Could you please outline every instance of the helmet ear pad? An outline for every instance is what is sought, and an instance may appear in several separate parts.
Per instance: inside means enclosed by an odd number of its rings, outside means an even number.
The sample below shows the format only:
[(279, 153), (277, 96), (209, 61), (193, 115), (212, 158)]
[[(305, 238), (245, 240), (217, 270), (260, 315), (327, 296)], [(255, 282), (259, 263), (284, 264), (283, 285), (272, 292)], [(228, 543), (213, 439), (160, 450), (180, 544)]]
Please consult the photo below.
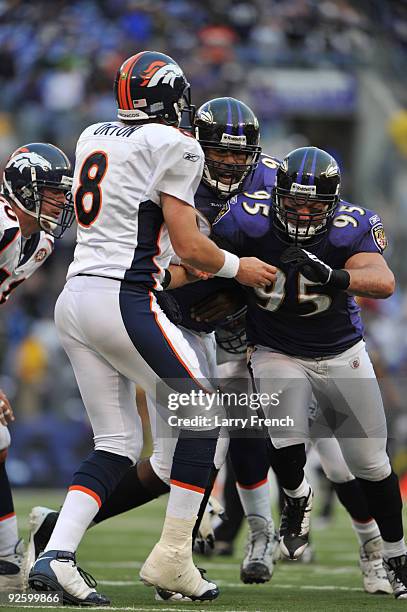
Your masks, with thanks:
[(40, 228), (57, 238), (61, 237), (67, 228), (71, 226), (74, 220), (74, 210), (71, 191), (72, 185), (72, 168), (69, 160), (61, 150), (53, 145), (46, 143), (31, 143), (19, 148), (10, 157), (3, 172), (3, 185), (4, 193), (24, 212), (37, 220)]
[[(194, 121), (195, 134), (205, 153), (205, 164), (203, 180), (220, 198), (228, 197), (240, 191), (245, 180), (257, 167), (261, 152), (259, 144), (260, 137), (258, 120), (251, 109), (241, 101), (234, 98), (224, 97), (226, 98), (216, 98), (205, 103), (197, 110)], [(244, 163), (230, 163), (221, 160), (221, 156), (216, 160), (207, 155), (210, 150), (216, 151), (240, 153), (246, 156)], [(221, 179), (230, 175), (230, 180), (226, 181)]]
[(170, 56), (154, 51), (144, 51), (132, 56), (125, 60), (117, 72), (114, 84), (114, 91), (118, 108), (118, 118), (123, 121), (136, 121), (159, 120), (169, 125), (179, 126), (183, 114), (193, 113), (190, 92), (190, 86), (181, 68)]
[(280, 164), (276, 174), (275, 186), (273, 190), (273, 222), (279, 236), (283, 241), (289, 244), (305, 242), (315, 244), (323, 238), (329, 228), (339, 200), (340, 186), (340, 171), (336, 160), (328, 153), (315, 147), (302, 147), (289, 153)]

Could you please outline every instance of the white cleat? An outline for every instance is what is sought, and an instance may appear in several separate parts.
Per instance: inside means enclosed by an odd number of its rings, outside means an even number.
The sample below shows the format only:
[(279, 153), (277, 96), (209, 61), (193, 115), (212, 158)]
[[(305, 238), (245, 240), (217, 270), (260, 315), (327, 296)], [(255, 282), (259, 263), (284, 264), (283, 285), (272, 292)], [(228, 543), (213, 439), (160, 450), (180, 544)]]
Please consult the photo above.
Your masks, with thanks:
[(247, 584), (268, 582), (271, 578), (273, 573), (275, 564), (279, 557), (280, 553), (279, 540), (275, 533), (273, 524), (262, 517), (257, 515), (250, 515), (247, 517), (249, 525), (249, 531), (245, 557), (241, 565), (240, 575), (242, 582)]
[(13, 553), (9, 555), (0, 557), (0, 592), (11, 590), (19, 590), (23, 588), (23, 570), (22, 570), (24, 555), (24, 543), (22, 539), (19, 539), (16, 544)]
[(365, 592), (372, 594), (392, 594), (393, 590), (387, 577), (386, 571), (383, 566), (382, 551), (382, 540), (379, 535), (366, 542), (360, 549), (360, 560), (359, 564), (363, 575), (363, 584)]
[(157, 587), (161, 590), (177, 596), (175, 600), (179, 600), (179, 595), (188, 597), (194, 601), (198, 600), (202, 601), (215, 599), (219, 593), (218, 586), (204, 579), (201, 573), (193, 563), (192, 554), (192, 530), (195, 524), (195, 518), (188, 520), (166, 517), (160, 541), (154, 547), (140, 571), (140, 578), (145, 585)]
[(49, 550), (40, 554), (29, 574), (28, 583), (30, 588), (36, 591), (55, 592), (62, 592), (63, 605), (102, 606), (110, 605), (110, 600), (102, 594), (97, 592), (94, 588), (98, 585), (92, 576), (77, 566), (75, 553), (68, 551)]

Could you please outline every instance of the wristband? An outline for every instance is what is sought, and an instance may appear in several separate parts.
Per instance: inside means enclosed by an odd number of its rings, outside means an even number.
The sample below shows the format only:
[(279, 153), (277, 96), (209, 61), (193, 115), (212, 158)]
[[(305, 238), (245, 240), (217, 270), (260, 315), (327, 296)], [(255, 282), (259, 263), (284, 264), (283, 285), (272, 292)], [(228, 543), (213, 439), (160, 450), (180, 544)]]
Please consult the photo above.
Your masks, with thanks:
[(338, 270), (333, 270), (329, 280), (326, 284), (337, 289), (341, 290), (345, 290), (349, 287), (350, 283), (350, 273), (346, 270), (340, 269)]
[(239, 257), (233, 254), (228, 251), (221, 249), (225, 256), (224, 264), (214, 275), (226, 278), (233, 278), (237, 275), (239, 268), (240, 262)]
[(162, 289), (165, 290), (169, 285), (171, 281), (171, 272), (168, 270), (170, 269), (165, 269), (164, 272), (164, 277), (161, 283)]

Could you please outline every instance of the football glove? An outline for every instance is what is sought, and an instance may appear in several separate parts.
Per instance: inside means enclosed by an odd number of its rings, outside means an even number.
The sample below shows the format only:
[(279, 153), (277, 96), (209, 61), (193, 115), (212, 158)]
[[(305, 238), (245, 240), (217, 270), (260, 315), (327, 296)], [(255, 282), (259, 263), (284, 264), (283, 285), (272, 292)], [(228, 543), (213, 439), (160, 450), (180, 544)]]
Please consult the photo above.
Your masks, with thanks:
[(155, 296), (160, 307), (170, 321), (176, 325), (180, 324), (182, 320), (182, 314), (179, 305), (177, 301), (172, 294), (165, 290), (163, 291), (156, 291), (152, 290)]
[(281, 262), (285, 264), (292, 264), (304, 277), (313, 282), (340, 290), (345, 290), (349, 287), (350, 281), (350, 276), (348, 271), (342, 269), (338, 270), (333, 269), (313, 254), (308, 251), (297, 246), (290, 246), (281, 255)]

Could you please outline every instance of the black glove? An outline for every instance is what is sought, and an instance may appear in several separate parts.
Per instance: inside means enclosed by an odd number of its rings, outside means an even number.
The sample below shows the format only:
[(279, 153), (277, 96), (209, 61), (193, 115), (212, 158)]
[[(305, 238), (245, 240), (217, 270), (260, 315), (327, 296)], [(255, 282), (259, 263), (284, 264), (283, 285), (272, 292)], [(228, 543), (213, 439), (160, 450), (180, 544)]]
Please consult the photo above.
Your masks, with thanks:
[(180, 324), (182, 320), (182, 314), (179, 305), (177, 301), (169, 291), (154, 291), (154, 294), (160, 307), (170, 321), (176, 325)]
[(349, 287), (350, 281), (350, 274), (345, 270), (335, 270), (308, 251), (297, 246), (291, 246), (282, 253), (280, 260), (283, 264), (293, 264), (298, 271), (307, 279), (322, 285), (334, 288), (340, 290), (345, 290)]

